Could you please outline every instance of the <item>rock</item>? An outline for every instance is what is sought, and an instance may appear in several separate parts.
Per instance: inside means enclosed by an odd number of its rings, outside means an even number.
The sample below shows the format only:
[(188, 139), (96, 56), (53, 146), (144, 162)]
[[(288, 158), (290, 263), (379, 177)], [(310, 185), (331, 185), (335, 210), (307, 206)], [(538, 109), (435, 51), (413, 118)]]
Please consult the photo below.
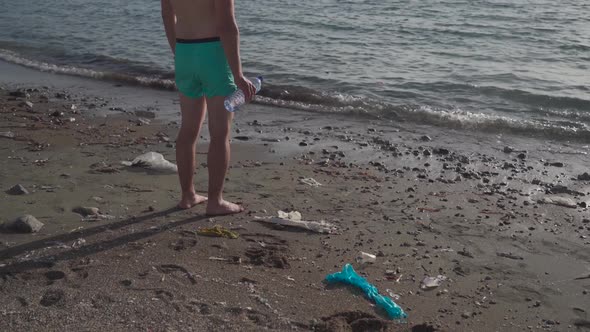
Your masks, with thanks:
[(19, 183), (8, 190), (6, 192), (7, 194), (12, 195), (25, 195), (29, 194), (29, 191), (21, 185)]
[(308, 146), (308, 143), (304, 142), (300, 142), (299, 145), (300, 146), (305, 147), (303, 146)]
[(422, 136), (420, 138), (421, 141), (432, 141), (432, 138), (426, 135)]
[(577, 179), (583, 181), (590, 181), (590, 174), (586, 172), (577, 176)]
[(506, 153), (511, 153), (515, 151), (516, 150), (512, 147), (510, 146), (506, 146), (503, 148), (503, 152)]
[(28, 101), (26, 101), (25, 104), (29, 109), (33, 109), (34, 104), (32, 102)]
[(16, 135), (12, 132), (9, 131), (5, 132), (0, 132), (0, 137), (7, 138), (14, 138), (15, 136)]
[(2, 224), (2, 228), (11, 231), (21, 233), (34, 233), (39, 231), (44, 225), (44, 224), (37, 220), (34, 216), (30, 215), (25, 215), (18, 218), (11, 222)]
[(462, 318), (467, 319), (472, 317), (472, 313), (468, 312), (463, 312), (461, 315)]
[(525, 153), (521, 153), (516, 156), (520, 159), (526, 159), (526, 155)]
[(234, 139), (242, 141), (248, 141), (250, 138), (247, 136), (237, 136), (235, 137), (234, 138)]
[(447, 155), (451, 152), (447, 149), (441, 148), (436, 148), (433, 150), (433, 154), (438, 155)]
[(82, 215), (83, 217), (92, 216), (96, 216), (100, 214), (100, 212), (98, 208), (94, 207), (86, 207), (78, 206), (80, 207), (76, 207), (71, 211)]

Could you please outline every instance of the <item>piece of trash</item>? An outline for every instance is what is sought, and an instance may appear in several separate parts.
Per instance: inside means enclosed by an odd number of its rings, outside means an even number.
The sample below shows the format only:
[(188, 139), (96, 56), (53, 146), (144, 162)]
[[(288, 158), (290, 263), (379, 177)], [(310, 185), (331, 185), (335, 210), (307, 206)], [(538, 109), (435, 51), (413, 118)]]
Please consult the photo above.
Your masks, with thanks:
[(72, 212), (78, 213), (84, 217), (90, 216), (99, 215), (100, 213), (99, 209), (95, 207), (84, 207), (80, 206), (72, 209)]
[(121, 164), (130, 167), (139, 167), (148, 169), (164, 173), (177, 173), (178, 169), (176, 165), (165, 159), (163, 155), (159, 153), (153, 152), (149, 152), (136, 157), (132, 162), (126, 161), (122, 161)]
[(394, 300), (398, 300), (402, 297), (400, 295), (393, 293), (394, 292), (390, 289), (386, 289), (386, 292), (389, 296), (391, 298)]
[(367, 282), (368, 281), (356, 273), (351, 264), (346, 264), (341, 272), (334, 273), (327, 276), (325, 280), (329, 283), (335, 283), (342, 282), (359, 288), (363, 290), (367, 298), (375, 302), (377, 306), (385, 310), (390, 319), (398, 320), (407, 318), (407, 314), (394, 301), (387, 297), (380, 295), (376, 287), (373, 285)]
[(7, 138), (15, 138), (15, 134), (12, 132), (8, 131), (6, 132), (0, 132), (0, 137)]
[(300, 228), (319, 233), (323, 233), (328, 234), (334, 233), (337, 229), (335, 225), (328, 223), (323, 220), (317, 221), (306, 221), (302, 220), (301, 212), (296, 211), (288, 212), (290, 213), (278, 210), (278, 217), (255, 217), (256, 220), (259, 221), (281, 225), (286, 226), (290, 226)]
[(86, 240), (82, 238), (79, 238), (70, 246), (75, 249), (82, 247), (85, 243), (86, 245)]
[(212, 257), (207, 258), (210, 260), (215, 261), (226, 261), (228, 260), (224, 258), (211, 256)]
[(205, 228), (201, 228), (197, 230), (197, 234), (199, 235), (215, 237), (223, 237), (231, 239), (237, 239), (240, 235), (236, 232), (231, 231), (224, 227), (217, 225), (213, 226), (215, 227)]
[(79, 214), (82, 216), (82, 221), (98, 221), (103, 220), (114, 219), (115, 217), (107, 214), (103, 214), (98, 208), (94, 207), (87, 207), (79, 206), (72, 209), (72, 212)]
[(426, 290), (431, 289), (433, 289), (440, 286), (442, 282), (446, 280), (448, 278), (445, 276), (439, 275), (436, 277), (426, 277), (422, 280), (421, 287), (421, 288)]
[(323, 185), (314, 179), (312, 178), (302, 178), (304, 179), (300, 179), (299, 182), (305, 184), (309, 185), (313, 187), (318, 187)]
[(374, 263), (375, 263), (376, 259), (376, 257), (375, 255), (364, 252), (361, 251), (357, 257), (356, 258), (356, 262), (361, 264)]
[(565, 197), (557, 196), (553, 196), (549, 197), (546, 197), (538, 201), (541, 203), (550, 204), (572, 208), (576, 208), (577, 204), (573, 199)]

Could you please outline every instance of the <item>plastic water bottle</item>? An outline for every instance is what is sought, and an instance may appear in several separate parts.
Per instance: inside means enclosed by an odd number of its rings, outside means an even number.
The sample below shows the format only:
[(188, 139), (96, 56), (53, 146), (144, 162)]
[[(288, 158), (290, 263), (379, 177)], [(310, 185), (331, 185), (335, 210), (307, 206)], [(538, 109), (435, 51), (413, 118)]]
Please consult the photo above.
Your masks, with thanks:
[[(226, 110), (230, 112), (234, 112), (241, 106), (245, 103), (245, 96), (242, 90), (239, 89), (225, 99), (224, 104)], [(262, 76), (259, 76), (250, 80), (255, 88), (255, 93), (259, 92), (261, 88), (263, 79)]]

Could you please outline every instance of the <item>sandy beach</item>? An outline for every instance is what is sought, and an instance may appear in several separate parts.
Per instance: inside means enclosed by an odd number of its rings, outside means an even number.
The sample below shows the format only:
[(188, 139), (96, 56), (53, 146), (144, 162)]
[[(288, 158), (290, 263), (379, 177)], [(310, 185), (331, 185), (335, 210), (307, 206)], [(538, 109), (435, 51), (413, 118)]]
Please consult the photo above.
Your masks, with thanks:
[[(184, 211), (175, 208), (179, 195), (177, 175), (121, 164), (147, 152), (157, 152), (174, 163), (174, 142), (179, 120), (176, 93), (38, 72), (1, 62), (0, 87), (0, 222), (7, 225), (23, 215), (32, 215), (44, 225), (35, 233), (14, 232), (5, 227), (0, 234), (0, 331), (530, 331), (589, 331), (590, 327), (590, 219), (588, 212), (590, 185), (588, 146), (578, 143), (446, 129), (376, 118), (301, 111), (251, 104), (238, 113), (233, 131), (233, 156), (225, 192), (227, 199), (243, 203), (247, 211), (238, 215), (208, 218), (202, 205)], [(356, 288), (324, 283), (326, 275), (339, 271), (350, 262), (359, 273), (408, 312), (407, 322), (392, 321)], [(257, 218), (274, 217), (278, 211), (300, 211), (304, 220), (328, 222), (337, 228), (329, 234), (262, 222)], [(197, 147), (197, 192), (206, 192), (207, 126)], [(240, 235), (237, 239), (198, 235), (199, 229), (219, 225)], [(375, 262), (362, 264), (355, 260), (362, 251), (376, 256)], [(440, 285), (423, 289), (424, 278), (440, 276)], [(79, 207), (94, 208), (85, 217)]]

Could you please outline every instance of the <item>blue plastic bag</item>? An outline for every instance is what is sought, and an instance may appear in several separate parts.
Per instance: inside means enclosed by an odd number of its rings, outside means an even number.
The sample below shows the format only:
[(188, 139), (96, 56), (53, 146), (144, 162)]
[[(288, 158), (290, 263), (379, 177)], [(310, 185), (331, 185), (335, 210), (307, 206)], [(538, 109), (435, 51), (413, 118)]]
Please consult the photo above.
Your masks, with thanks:
[(350, 264), (346, 264), (343, 268), (342, 272), (339, 272), (328, 275), (325, 280), (329, 283), (334, 283), (341, 282), (355, 286), (363, 290), (367, 298), (375, 302), (377, 306), (385, 310), (391, 320), (398, 320), (407, 318), (407, 314), (392, 300), (386, 296), (380, 295), (376, 287), (368, 282), (362, 276), (358, 275)]

